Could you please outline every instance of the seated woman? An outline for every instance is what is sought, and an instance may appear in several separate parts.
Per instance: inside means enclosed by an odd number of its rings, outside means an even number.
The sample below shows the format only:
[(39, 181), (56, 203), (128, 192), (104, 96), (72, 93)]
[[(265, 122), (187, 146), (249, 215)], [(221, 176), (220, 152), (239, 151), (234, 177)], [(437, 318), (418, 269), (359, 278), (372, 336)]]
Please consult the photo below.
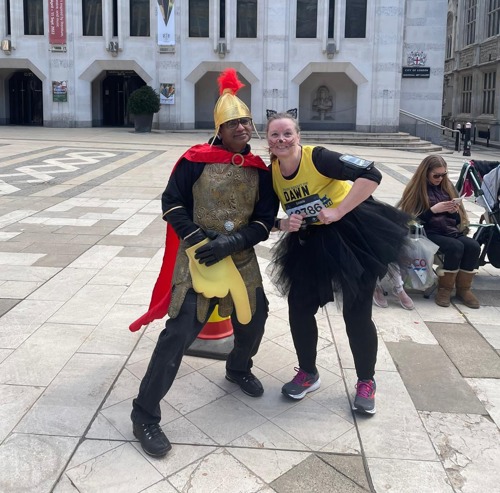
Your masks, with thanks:
[(479, 308), (480, 304), (471, 290), (472, 281), (476, 273), (480, 251), (480, 246), (477, 241), (465, 235), (469, 225), (467, 215), (461, 200), (457, 198), (457, 191), (447, 176), (447, 164), (441, 155), (429, 155), (420, 164), (404, 190), (402, 198), (398, 205), (402, 210), (414, 216), (423, 224), (427, 237), (436, 244), (444, 255), (444, 264), (438, 271), (438, 290), (435, 300), (437, 305), (446, 307), (450, 305), (450, 299), (453, 288), (456, 287), (456, 295), (468, 308)]

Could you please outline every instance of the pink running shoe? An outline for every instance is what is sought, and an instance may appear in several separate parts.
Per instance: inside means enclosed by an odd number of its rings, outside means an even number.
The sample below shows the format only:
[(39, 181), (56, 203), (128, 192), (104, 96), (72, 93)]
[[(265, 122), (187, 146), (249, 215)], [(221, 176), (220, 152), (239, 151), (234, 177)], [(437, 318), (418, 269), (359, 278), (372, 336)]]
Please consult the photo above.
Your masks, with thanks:
[(356, 396), (354, 401), (353, 410), (359, 413), (373, 415), (376, 411), (375, 406), (375, 402), (376, 384), (374, 380), (358, 380), (356, 387)]
[(395, 286), (393, 289), (393, 294), (398, 298), (401, 305), (404, 309), (408, 310), (412, 310), (415, 308), (414, 305), (413, 301), (402, 287), (398, 290)]
[(319, 373), (314, 374), (306, 372), (299, 368), (294, 368), (297, 373), (293, 380), (289, 382), (282, 387), (282, 393), (288, 397), (295, 399), (302, 399), (308, 392), (312, 392), (320, 387), (321, 382), (319, 377)]
[(385, 296), (384, 292), (382, 288), (379, 284), (377, 284), (373, 295), (373, 302), (378, 306), (382, 308), (387, 308), (388, 306), (388, 302)]

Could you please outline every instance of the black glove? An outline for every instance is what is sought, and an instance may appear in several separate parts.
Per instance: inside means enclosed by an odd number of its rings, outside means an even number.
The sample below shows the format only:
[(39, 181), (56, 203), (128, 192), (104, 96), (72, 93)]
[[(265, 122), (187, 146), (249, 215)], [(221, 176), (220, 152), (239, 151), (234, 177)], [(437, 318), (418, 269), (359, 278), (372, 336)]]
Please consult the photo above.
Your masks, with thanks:
[(195, 245), (205, 239), (207, 236), (204, 231), (200, 228), (196, 230), (191, 234), (184, 238), (184, 240), (188, 245), (190, 247)]
[[(195, 258), (202, 264), (209, 266), (213, 265), (228, 256), (235, 252), (243, 250), (246, 248), (246, 240), (245, 236), (238, 232), (230, 235), (221, 234), (208, 243), (195, 250)], [(213, 236), (209, 234), (209, 238)]]

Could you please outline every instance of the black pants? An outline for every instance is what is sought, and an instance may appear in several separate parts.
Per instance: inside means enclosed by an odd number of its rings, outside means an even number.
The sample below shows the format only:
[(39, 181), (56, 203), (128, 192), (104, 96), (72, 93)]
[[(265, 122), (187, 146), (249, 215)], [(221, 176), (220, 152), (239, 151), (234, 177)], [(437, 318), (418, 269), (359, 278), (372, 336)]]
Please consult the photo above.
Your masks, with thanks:
[[(194, 341), (205, 325), (217, 302), (215, 297), (211, 302), (211, 309), (205, 321), (199, 322), (197, 318), (196, 305), (197, 294), (191, 289), (187, 294), (177, 317), (167, 320), (164, 329), (160, 334), (146, 373), (141, 383), (138, 396), (133, 402), (133, 407), (131, 418), (133, 422), (144, 424), (159, 423), (161, 419), (160, 402), (167, 393), (173, 383), (186, 350)], [(258, 289), (256, 311), (249, 324), (243, 325), (239, 323), (234, 312), (231, 318), (234, 334), (234, 347), (226, 360), (226, 369), (232, 372), (249, 372), (252, 366), (252, 358), (257, 352), (264, 333), (264, 328), (268, 313), (268, 301), (262, 289)]]
[(478, 242), (472, 238), (462, 235), (455, 238), (431, 233), (427, 235), (430, 240), (439, 246), (440, 251), (444, 254), (444, 260), (443, 269), (448, 270), (455, 270), (460, 269), (468, 271), (472, 271), (478, 267), (478, 261), (480, 254), (480, 246)]
[[(360, 290), (353, 299), (343, 298), (343, 317), (345, 322), (348, 339), (353, 356), (358, 379), (373, 379), (378, 349), (378, 339), (375, 325), (372, 320), (372, 298), (376, 283), (376, 278), (365, 280)], [(289, 308), (289, 318), (292, 336), (297, 355), (300, 368), (309, 373), (316, 373), (316, 362), (318, 335), (318, 330), (315, 315), (320, 306), (318, 296), (314, 293), (309, 293), (305, 298), (302, 291), (300, 298), (294, 293), (293, 284), (288, 298)]]

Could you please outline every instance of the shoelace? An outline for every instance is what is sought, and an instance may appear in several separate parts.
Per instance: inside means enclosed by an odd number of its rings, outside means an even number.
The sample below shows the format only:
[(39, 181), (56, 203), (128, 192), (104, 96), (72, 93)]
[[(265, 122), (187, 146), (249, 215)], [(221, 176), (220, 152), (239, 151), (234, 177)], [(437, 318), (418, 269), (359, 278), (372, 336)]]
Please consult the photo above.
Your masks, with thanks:
[(246, 382), (248, 382), (252, 381), (256, 379), (255, 375), (254, 375), (251, 373), (248, 374), (242, 377), (242, 380)]
[(356, 386), (357, 391), (357, 395), (358, 395), (363, 398), (371, 398), (373, 391), (373, 382), (371, 381), (368, 382), (364, 381), (359, 381)]
[(304, 383), (304, 382), (307, 378), (307, 373), (302, 370), (299, 368), (294, 368), (295, 371), (297, 371), (297, 373), (293, 380), (291, 381), (295, 384), (299, 384), (300, 385)]
[(152, 439), (158, 436), (162, 433), (161, 427), (157, 424), (151, 424), (149, 425), (143, 424), (143, 429), (148, 439)]

